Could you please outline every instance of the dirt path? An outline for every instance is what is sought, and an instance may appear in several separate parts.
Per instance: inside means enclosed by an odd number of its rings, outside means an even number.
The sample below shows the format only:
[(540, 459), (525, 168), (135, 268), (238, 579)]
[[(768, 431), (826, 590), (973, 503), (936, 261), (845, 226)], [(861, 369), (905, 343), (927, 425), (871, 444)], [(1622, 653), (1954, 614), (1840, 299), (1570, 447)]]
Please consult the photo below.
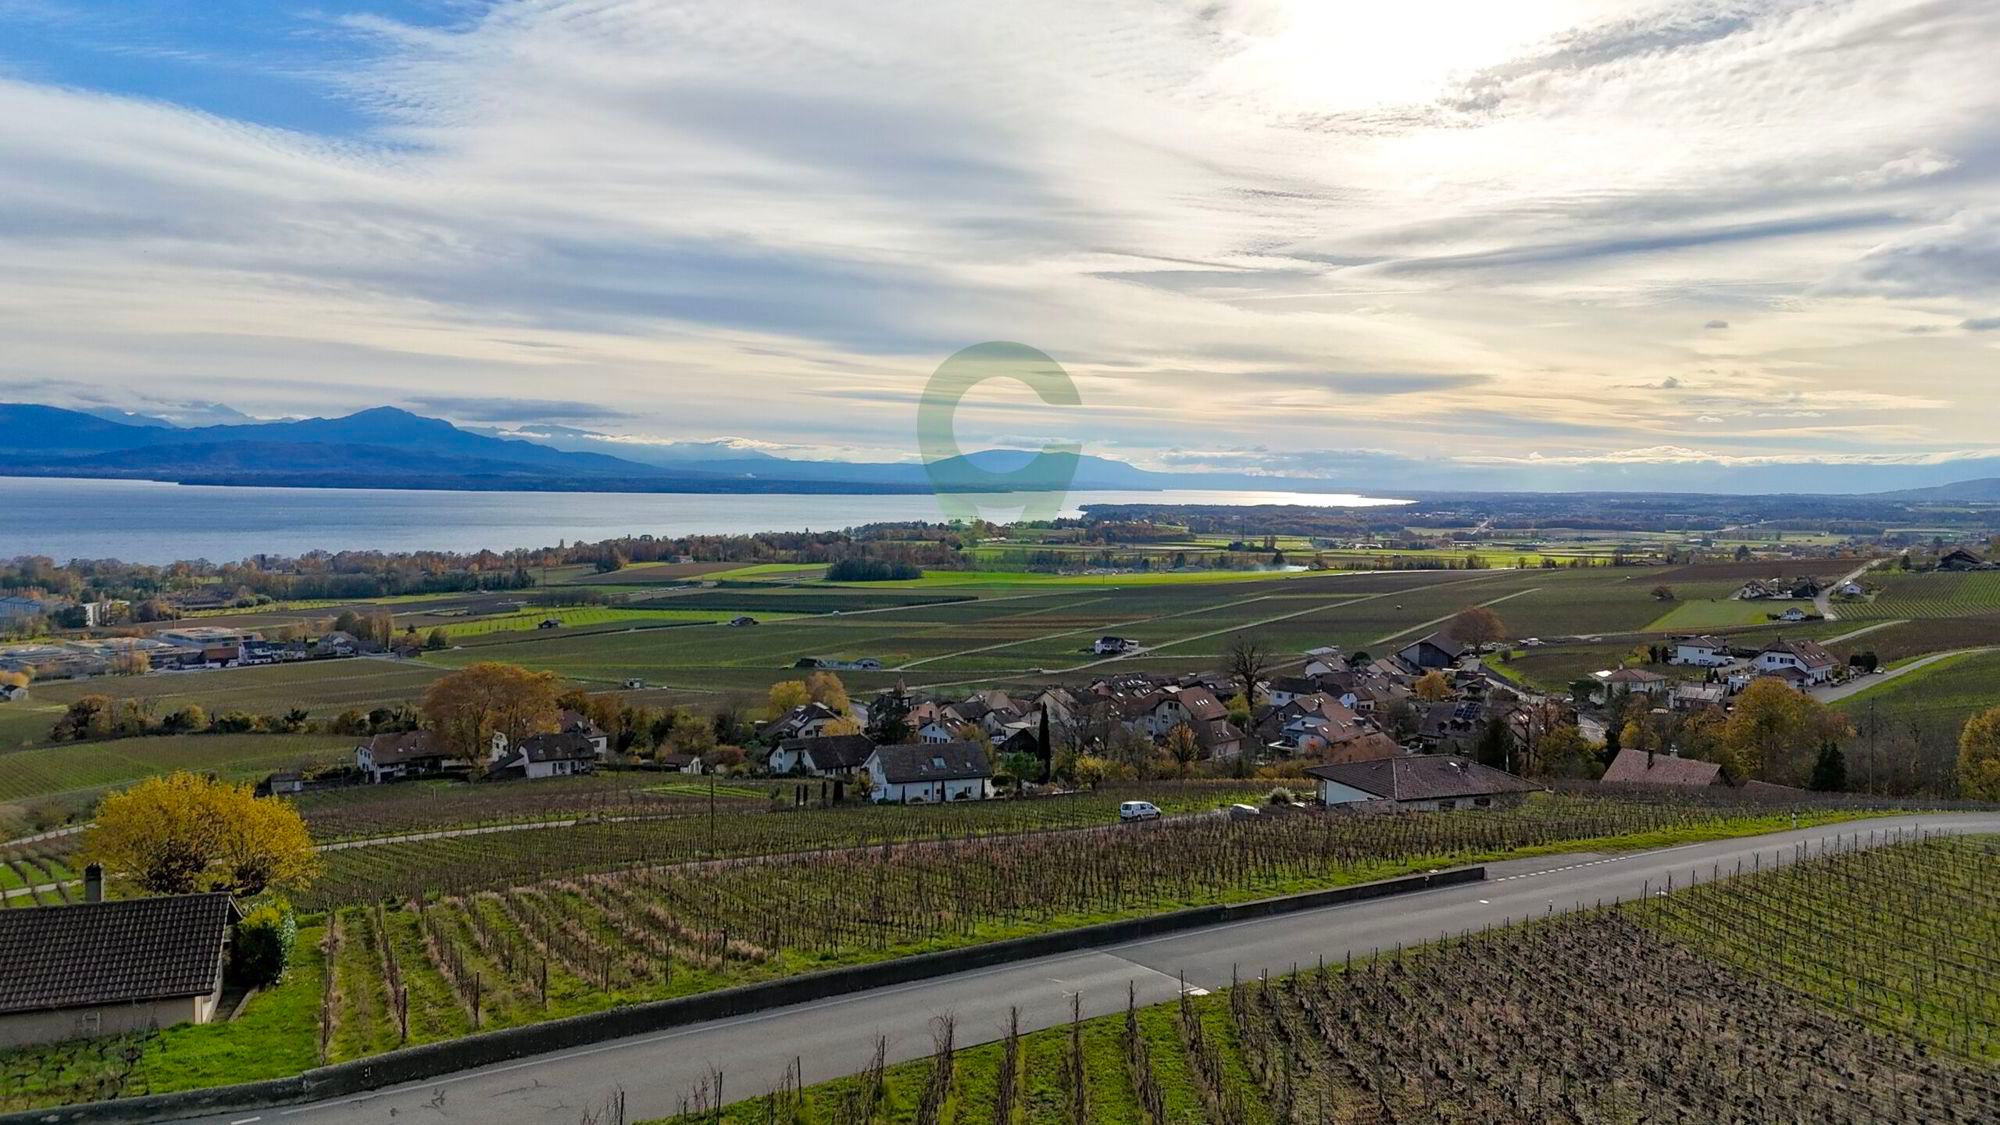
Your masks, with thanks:
[(1868, 625), (1837, 636), (1827, 638), (1821, 641), (1822, 646), (1844, 642), (1893, 625), (1907, 624), (1907, 619), (1893, 619), (1873, 623)]
[(1839, 614), (1831, 607), (1831, 595), (1837, 590), (1850, 582), (1857, 581), (1865, 572), (1887, 559), (1873, 559), (1864, 563), (1859, 567), (1824, 587), (1814, 599), (1816, 611), (1827, 621), (1839, 621)]

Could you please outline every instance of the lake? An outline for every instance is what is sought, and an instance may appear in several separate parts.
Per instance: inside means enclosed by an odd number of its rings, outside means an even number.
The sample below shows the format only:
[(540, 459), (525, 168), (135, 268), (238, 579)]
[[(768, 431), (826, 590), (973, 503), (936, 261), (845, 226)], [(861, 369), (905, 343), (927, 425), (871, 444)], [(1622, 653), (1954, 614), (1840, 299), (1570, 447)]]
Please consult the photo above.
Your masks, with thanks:
[[(937, 500), (928, 494), (871, 495), (468, 492), (192, 486), (140, 481), (0, 477), (0, 558), (40, 554), (63, 562), (73, 558), (114, 558), (152, 564), (197, 559), (234, 562), (256, 554), (298, 555), (312, 550), (503, 550), (644, 534), (663, 536), (841, 528), (869, 522), (943, 519)], [(1116, 503), (1350, 506), (1376, 506), (1406, 502), (1339, 493), (1187, 491), (1079, 491), (1068, 496), (1062, 514), (1075, 516), (1084, 504)], [(975, 498), (986, 518), (1002, 522), (1017, 516), (1025, 496), (993, 493)]]

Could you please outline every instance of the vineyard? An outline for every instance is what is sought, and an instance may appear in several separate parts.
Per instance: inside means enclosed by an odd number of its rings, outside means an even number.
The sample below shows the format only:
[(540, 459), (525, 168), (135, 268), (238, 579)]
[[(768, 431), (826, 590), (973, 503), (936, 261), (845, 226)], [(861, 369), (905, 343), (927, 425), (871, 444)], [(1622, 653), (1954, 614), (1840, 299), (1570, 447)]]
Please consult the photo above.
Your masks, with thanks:
[[(486, 890), (562, 877), (725, 858), (818, 854), (916, 842), (940, 843), (1104, 828), (1116, 824), (1119, 801), (1150, 799), (1169, 815), (1263, 801), (1269, 786), (1242, 782), (1170, 782), (1111, 786), (1089, 793), (1047, 799), (985, 802), (967, 806), (854, 807), (762, 813), (753, 802), (719, 804), (715, 817), (699, 799), (681, 815), (596, 820), (571, 826), (392, 842), (328, 852), (325, 873), (301, 902), (312, 908)], [(1342, 817), (1312, 818), (1315, 831), (1344, 833), (1364, 848), (1373, 840), (1391, 841), (1405, 823), (1442, 824), (1429, 852), (1487, 855), (1518, 848), (1605, 837), (1631, 838), (1629, 847), (1756, 832), (1788, 825), (1778, 809), (1703, 802), (1596, 800), (1578, 796), (1535, 798), (1517, 810), (1432, 815), (1383, 823)], [(1375, 853), (1390, 859), (1407, 858), (1413, 850), (1392, 848)]]
[[(768, 1095), (719, 1110), (710, 1103), (721, 1073), (683, 1097), (678, 1125), (706, 1122), (853, 1125), (963, 1121), (1010, 1123), (1645, 1122), (1986, 1122), (2000, 1115), (2000, 1076), (1992, 1070), (2000, 892), (1995, 843), (1930, 837), (1865, 852), (1841, 852), (1620, 907), (1602, 907), (1366, 960), (1242, 982), (1225, 993), (1093, 1019), (958, 1051), (948, 1022), (938, 1025), (932, 1058), (864, 1073), (803, 1091), (788, 1081)], [(1765, 921), (1747, 936), (1735, 929), (1735, 909)], [(1850, 926), (1839, 918), (1858, 911), (1871, 921)]]
[(2000, 573), (1988, 572), (1954, 573), (1947, 572), (1913, 573), (1879, 571), (1869, 577), (1871, 581), (1879, 581), (1883, 587), (1872, 603), (1839, 606), (1842, 618), (1855, 620), (1908, 619), (1937, 619), (1969, 616), (2000, 611)]

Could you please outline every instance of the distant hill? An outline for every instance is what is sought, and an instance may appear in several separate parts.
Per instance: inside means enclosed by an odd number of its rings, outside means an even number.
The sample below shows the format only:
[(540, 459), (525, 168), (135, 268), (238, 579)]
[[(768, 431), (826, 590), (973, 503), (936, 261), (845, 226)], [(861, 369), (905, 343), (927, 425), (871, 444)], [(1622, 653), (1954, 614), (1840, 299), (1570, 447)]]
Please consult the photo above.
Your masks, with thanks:
[[(101, 411), (87, 413), (34, 404), (0, 404), (0, 474), (164, 480), (185, 483), (334, 487), (738, 493), (805, 492), (905, 493), (930, 491), (930, 477), (922, 464), (792, 461), (719, 443), (690, 442), (661, 447), (632, 446), (631, 458), (576, 447), (623, 448), (586, 431), (544, 426), (515, 433), (477, 432), (397, 408), (379, 407), (340, 417), (179, 427), (157, 417)], [(1082, 457), (1072, 488), (1152, 490), (1179, 487), (1245, 487), (1241, 480), (1192, 485), (1186, 477), (1151, 472), (1104, 458)], [(964, 461), (986, 472), (1008, 472), (1035, 457), (1032, 451), (992, 450), (967, 454)]]
[(1942, 503), (2000, 503), (2000, 477), (1986, 477), (1926, 487), (1900, 490), (1873, 494), (1883, 498)]

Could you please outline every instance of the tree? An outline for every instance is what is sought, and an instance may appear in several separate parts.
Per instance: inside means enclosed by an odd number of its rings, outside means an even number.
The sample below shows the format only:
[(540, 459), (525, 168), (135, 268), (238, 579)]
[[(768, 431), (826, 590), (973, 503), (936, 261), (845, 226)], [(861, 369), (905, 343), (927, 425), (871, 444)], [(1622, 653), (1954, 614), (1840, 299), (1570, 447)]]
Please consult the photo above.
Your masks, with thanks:
[(168, 733), (196, 733), (207, 730), (209, 723), (208, 716), (203, 708), (195, 704), (189, 704), (168, 715), (162, 722), (162, 730)]
[(1504, 720), (1496, 716), (1487, 722), (1481, 732), (1475, 748), (1475, 758), (1480, 763), (1496, 769), (1508, 769), (1511, 764), (1511, 758), (1514, 746), (1514, 737)]
[(1967, 720), (1960, 732), (1957, 765), (1957, 781), (1960, 795), (1975, 800), (2000, 801), (2000, 707), (1993, 707)]
[(53, 725), (50, 738), (57, 741), (66, 740), (80, 741), (110, 737), (113, 717), (110, 697), (100, 694), (90, 694), (81, 697), (70, 705), (63, 716)]
[(1186, 723), (1179, 723), (1170, 729), (1165, 738), (1165, 749), (1174, 762), (1180, 774), (1185, 777), (1199, 757), (1200, 747), (1194, 731)]
[(1450, 698), (1452, 691), (1450, 683), (1440, 671), (1434, 669), (1427, 672), (1417, 680), (1412, 690), (1417, 697), (1428, 702), (1436, 702)]
[(850, 716), (844, 715), (825, 724), (822, 728), (822, 734), (826, 736), (845, 736), (858, 735), (864, 733), (861, 724)]
[(1761, 780), (1782, 784), (1795, 784), (1805, 779), (1807, 772), (1805, 756), (1808, 749), (1847, 732), (1844, 718), (1776, 678), (1756, 678), (1739, 697), (1723, 731), (1724, 749), (1737, 757)]
[(1224, 653), (1225, 668), (1239, 681), (1243, 695), (1248, 699), (1255, 700), (1257, 683), (1263, 679), (1271, 664), (1273, 654), (1260, 643), (1255, 635), (1240, 632), (1229, 642)]
[(272, 886), (303, 887), (317, 874), (320, 864), (304, 821), (289, 802), (276, 798), (256, 798), (250, 786), (219, 782), (183, 771), (148, 779), (130, 789), (103, 799), (83, 847), (88, 859), (127, 876), (149, 894), (181, 894), (220, 889), (239, 896), (257, 895)]
[(774, 683), (769, 690), (767, 697), (767, 714), (772, 719), (782, 718), (793, 710), (811, 701), (812, 697), (805, 680), (786, 680)]
[(1843, 753), (1837, 741), (1830, 738), (1822, 742), (1808, 786), (1815, 791), (1839, 792), (1846, 790), (1846, 766)]
[(849, 709), (849, 697), (843, 683), (836, 674), (826, 671), (816, 671), (809, 674), (805, 683), (811, 701), (819, 703), (840, 714), (846, 714)]
[(538, 672), (499, 662), (479, 662), (435, 680), (426, 691), (420, 708), (425, 722), (448, 754), (468, 762), (476, 762), (485, 756), (495, 733), (505, 736), (510, 745), (531, 734), (556, 729), (558, 682), (553, 672)]
[(1444, 632), (1462, 644), (1470, 646), (1479, 646), (1497, 641), (1505, 637), (1505, 627), (1499, 615), (1492, 610), (1482, 606), (1468, 606), (1457, 612), (1445, 626)]
[(448, 648), (450, 643), (446, 630), (442, 627), (437, 627), (430, 632), (423, 647), (432, 651), (439, 651)]
[(999, 763), (1000, 772), (1010, 775), (1013, 779), (1017, 789), (1025, 782), (1033, 780), (1040, 772), (1042, 765), (1038, 758), (1033, 754), (1022, 751), (1014, 751), (1002, 756)]
[(1534, 763), (1537, 774), (1552, 777), (1582, 779), (1592, 778), (1601, 773), (1602, 765), (1595, 760), (1594, 748), (1574, 724), (1563, 723), (1542, 734), (1537, 743)]

